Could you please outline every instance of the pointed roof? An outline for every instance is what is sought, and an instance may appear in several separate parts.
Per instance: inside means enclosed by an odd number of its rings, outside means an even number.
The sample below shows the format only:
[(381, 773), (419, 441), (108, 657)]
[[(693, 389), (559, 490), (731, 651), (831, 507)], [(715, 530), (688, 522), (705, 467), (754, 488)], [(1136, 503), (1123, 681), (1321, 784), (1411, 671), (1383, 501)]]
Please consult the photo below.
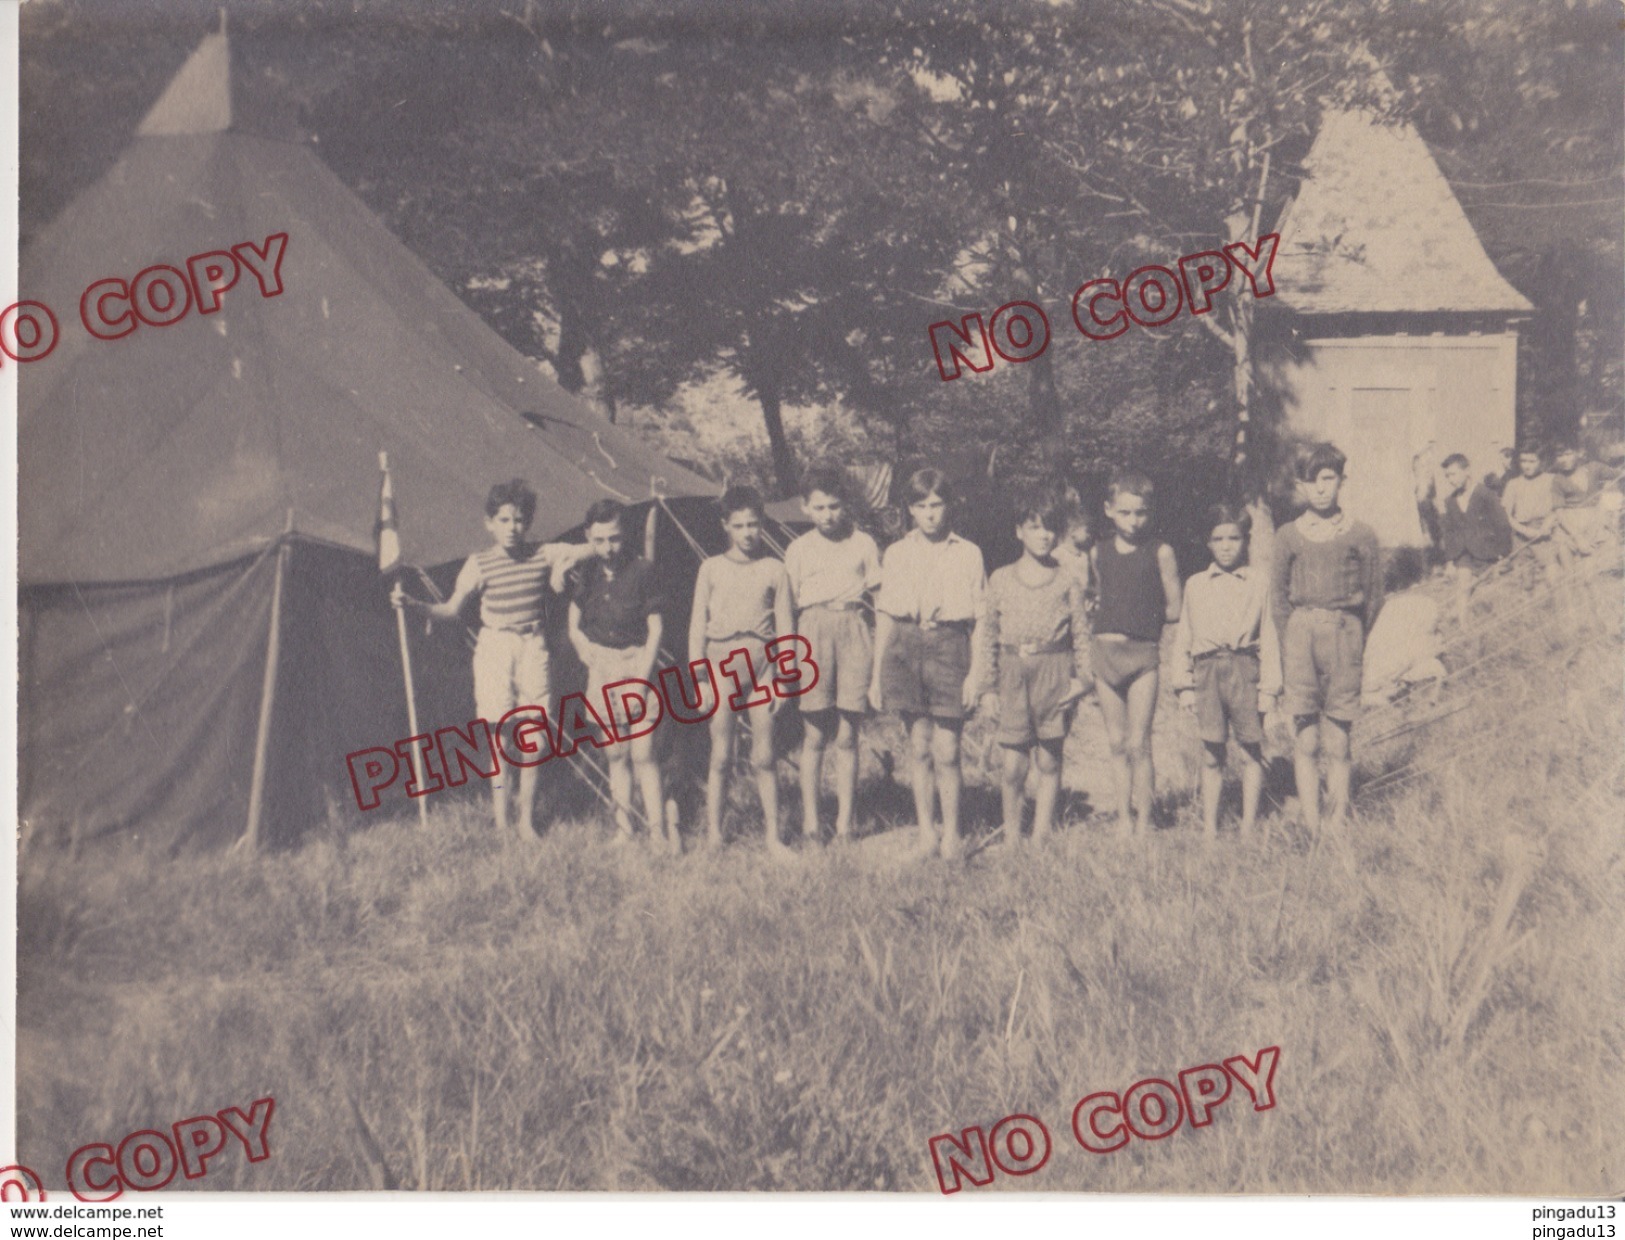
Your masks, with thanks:
[[(405, 559), (423, 565), (450, 562), (484, 541), (480, 507), (491, 483), (520, 474), (540, 493), (535, 533), (547, 537), (573, 527), (594, 499), (713, 494), (717, 487), (670, 461), (563, 390), (462, 304), (304, 145), (221, 128), (230, 58), (223, 35), (210, 35), (167, 89), (132, 144), (106, 176), (67, 207), (22, 258), (22, 287), (58, 311), (60, 341), (51, 355), (19, 370), (20, 568), (24, 582), (161, 579), (232, 560), (268, 545), (285, 530), (370, 553), (377, 514), (379, 450), (391, 455)], [(187, 257), (249, 241), (260, 246), (273, 233), (287, 233), (280, 295), (266, 299), (246, 270), (213, 314), (192, 313), (168, 327), (144, 326), (118, 341), (97, 341), (78, 320), (79, 296), (92, 282), (166, 263), (185, 271)]]
[(1361, 110), (1328, 110), (1305, 162), (1307, 178), (1280, 221), (1281, 244), (1274, 270), (1280, 304), (1302, 313), (1395, 312), (1528, 312), (1534, 306), (1499, 274), (1420, 135), (1409, 123), (1383, 123)]

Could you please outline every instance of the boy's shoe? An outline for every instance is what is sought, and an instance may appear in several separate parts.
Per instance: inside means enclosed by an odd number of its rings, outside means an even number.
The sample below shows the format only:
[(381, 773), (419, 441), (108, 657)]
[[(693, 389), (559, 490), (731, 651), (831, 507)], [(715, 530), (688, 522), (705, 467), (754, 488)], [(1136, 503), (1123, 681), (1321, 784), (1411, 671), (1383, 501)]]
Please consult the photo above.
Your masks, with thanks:
[(944, 860), (951, 862), (962, 860), (965, 854), (965, 846), (963, 836), (956, 832), (945, 832), (942, 837), (941, 846), (941, 855)]

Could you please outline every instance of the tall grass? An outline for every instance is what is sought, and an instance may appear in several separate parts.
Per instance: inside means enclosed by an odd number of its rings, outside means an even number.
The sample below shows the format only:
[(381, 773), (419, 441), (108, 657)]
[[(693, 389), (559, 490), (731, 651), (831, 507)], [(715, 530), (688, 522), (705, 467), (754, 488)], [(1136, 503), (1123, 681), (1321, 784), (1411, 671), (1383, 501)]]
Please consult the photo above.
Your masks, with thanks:
[[(1056, 1144), (1048, 1166), (1008, 1187), (1050, 1190), (1597, 1193), (1618, 1188), (1622, 1173), (1620, 769), (1621, 667), (1617, 600), (1606, 594), (1554, 636), (1512, 642), (1447, 688), (1470, 706), (1367, 749), (1358, 812), (1347, 832), (1314, 839), (1273, 810), (1263, 839), (1200, 844), (1177, 721), (1159, 740), (1172, 821), (1148, 840), (1121, 841), (1074, 799), (1070, 826), (1047, 849), (981, 853), (963, 868), (905, 863), (906, 831), (775, 866), (755, 840), (674, 861), (610, 847), (598, 822), (558, 821), (529, 849), (496, 839), (479, 804), (443, 806), (423, 832), (410, 821), (330, 830), (291, 855), (71, 860), (43, 853), (25, 856), (20, 897), (19, 1158), (54, 1181), (74, 1147), (270, 1095), (278, 1099), (266, 1163), (222, 1153), (202, 1187), (257, 1189), (934, 1189), (928, 1137), (1020, 1111), (1040, 1116)], [(1073, 1142), (1068, 1120), (1080, 1096), (1278, 1044), (1277, 1108), (1254, 1114), (1239, 1089), (1206, 1129), (1096, 1157)], [(1083, 739), (1070, 776), (1106, 799)]]

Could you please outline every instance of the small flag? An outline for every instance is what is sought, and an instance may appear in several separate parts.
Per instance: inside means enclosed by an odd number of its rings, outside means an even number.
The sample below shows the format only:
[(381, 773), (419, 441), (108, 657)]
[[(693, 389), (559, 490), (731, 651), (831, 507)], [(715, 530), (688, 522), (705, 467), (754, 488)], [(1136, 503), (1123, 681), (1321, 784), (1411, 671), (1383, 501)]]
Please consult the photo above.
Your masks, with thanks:
[(399, 567), (401, 559), (401, 550), (397, 526), (392, 480), (386, 452), (379, 452), (379, 461), (382, 477), (379, 505), (379, 514), (376, 527), (379, 569), (381, 573), (388, 574)]

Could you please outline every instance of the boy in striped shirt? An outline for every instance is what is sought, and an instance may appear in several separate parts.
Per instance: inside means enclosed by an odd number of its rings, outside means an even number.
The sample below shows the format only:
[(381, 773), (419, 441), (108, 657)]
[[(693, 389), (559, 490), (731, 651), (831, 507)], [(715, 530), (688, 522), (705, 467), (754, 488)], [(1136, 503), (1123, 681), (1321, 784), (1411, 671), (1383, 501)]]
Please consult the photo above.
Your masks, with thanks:
[[(563, 543), (540, 544), (524, 538), (536, 511), (537, 495), (523, 479), (516, 479), (491, 487), (485, 506), (485, 523), (494, 545), (469, 557), (459, 573), (451, 596), (444, 603), (431, 603), (404, 595), (398, 584), (392, 598), (397, 606), (418, 609), (433, 619), (457, 620), (470, 599), (479, 596), (481, 626), (473, 656), (474, 692), (478, 717), (496, 728), (506, 715), (521, 706), (550, 707), (549, 654), (544, 633), (544, 606), (548, 592), (562, 590), (564, 572), (593, 554), (589, 546)], [(495, 818), (499, 830), (516, 829), (521, 839), (534, 840), (533, 815), (537, 767), (521, 767), (518, 780), (518, 813), (512, 816), (513, 787), (511, 773), (501, 769), (491, 782)]]

